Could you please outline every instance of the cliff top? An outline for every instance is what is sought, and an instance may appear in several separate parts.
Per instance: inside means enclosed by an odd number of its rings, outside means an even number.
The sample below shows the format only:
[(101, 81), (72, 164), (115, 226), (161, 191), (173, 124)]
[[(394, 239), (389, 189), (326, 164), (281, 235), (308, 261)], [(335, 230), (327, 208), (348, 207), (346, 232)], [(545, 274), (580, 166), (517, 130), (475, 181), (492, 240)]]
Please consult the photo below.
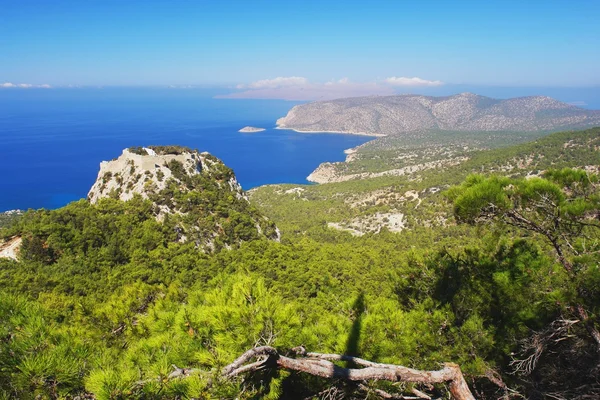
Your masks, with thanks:
[(176, 224), (180, 241), (194, 240), (198, 246), (214, 248), (214, 242), (220, 238), (224, 245), (229, 246), (243, 241), (261, 237), (278, 240), (279, 236), (276, 226), (251, 206), (245, 193), (237, 181), (233, 172), (222, 161), (208, 153), (179, 146), (150, 146), (125, 149), (118, 158), (100, 163), (100, 170), (96, 181), (88, 193), (88, 200), (93, 204), (104, 198), (110, 198), (126, 201), (132, 200), (137, 196), (151, 201), (154, 214), (159, 221), (164, 221), (167, 217)]

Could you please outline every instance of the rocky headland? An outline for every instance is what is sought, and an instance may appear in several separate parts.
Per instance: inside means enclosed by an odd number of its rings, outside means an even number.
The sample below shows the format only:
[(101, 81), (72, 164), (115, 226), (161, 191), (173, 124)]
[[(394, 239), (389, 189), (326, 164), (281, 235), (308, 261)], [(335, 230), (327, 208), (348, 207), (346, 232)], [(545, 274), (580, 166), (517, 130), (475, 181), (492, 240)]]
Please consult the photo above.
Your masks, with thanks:
[[(98, 176), (86, 198), (92, 206), (102, 210), (123, 207), (110, 201), (133, 202), (133, 207), (161, 223), (166, 231), (171, 232), (171, 238), (180, 243), (193, 243), (199, 251), (210, 252), (224, 248), (231, 248), (247, 241), (258, 239), (280, 240), (279, 228), (252, 205), (233, 173), (222, 161), (206, 152), (201, 152), (180, 146), (150, 146), (124, 149), (119, 158), (101, 162)], [(25, 238), (17, 235), (0, 240), (0, 258), (18, 259), (20, 249)], [(21, 215), (20, 210), (14, 210), (0, 215)], [(132, 223), (136, 223), (137, 217), (132, 219)]]
[[(103, 198), (112, 198), (127, 202), (139, 196), (152, 202), (153, 212), (158, 220), (162, 221), (168, 218), (176, 223), (180, 241), (193, 240), (200, 248), (213, 248), (216, 240), (222, 240), (225, 246), (236, 244), (245, 239), (235, 234), (232, 230), (243, 231), (246, 238), (263, 237), (279, 241), (279, 232), (274, 224), (250, 205), (248, 198), (238, 182), (232, 170), (217, 158), (206, 152), (201, 152), (180, 146), (151, 146), (125, 149), (119, 157), (111, 161), (102, 162), (97, 179), (88, 194), (88, 199), (93, 205)], [(212, 221), (208, 225), (205, 221)]]
[[(469, 93), (464, 93), (451, 96), (441, 97), (415, 95), (375, 96), (351, 98), (315, 102), (294, 106), (286, 116), (277, 120), (277, 129), (289, 129), (304, 133), (325, 132), (388, 137), (376, 141), (389, 150), (395, 146), (382, 143), (413, 138), (427, 139), (436, 135), (453, 134), (461, 132), (479, 134), (483, 137), (485, 132), (502, 135), (511, 132), (530, 132), (537, 135), (558, 130), (577, 129), (600, 125), (600, 111), (584, 109), (542, 96), (525, 97), (500, 100)], [(344, 165), (360, 159), (360, 147), (346, 150), (347, 157), (344, 163), (322, 163), (306, 178), (309, 182), (328, 183), (385, 176), (401, 176), (433, 168), (441, 168), (462, 163), (467, 158), (459, 157), (404, 165), (399, 168), (390, 168), (384, 171), (352, 173)]]
[(331, 132), (377, 136), (386, 135), (401, 135), (412, 132), (437, 131), (471, 132), (510, 131), (554, 131), (588, 127), (600, 125), (600, 111), (588, 110), (564, 103), (548, 97), (540, 96), (524, 97), (502, 100), (490, 98), (470, 93), (464, 93), (456, 95), (441, 97), (415, 95), (375, 96), (339, 99), (328, 101), (320, 101), (294, 106), (286, 116), (277, 120), (277, 126), (281, 129), (291, 129), (301, 132)]

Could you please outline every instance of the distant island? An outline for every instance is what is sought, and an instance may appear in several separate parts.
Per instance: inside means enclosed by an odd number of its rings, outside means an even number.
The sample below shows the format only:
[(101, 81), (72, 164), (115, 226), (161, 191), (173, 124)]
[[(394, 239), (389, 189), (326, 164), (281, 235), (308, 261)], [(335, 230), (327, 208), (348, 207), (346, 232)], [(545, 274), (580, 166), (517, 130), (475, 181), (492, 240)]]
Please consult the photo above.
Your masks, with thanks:
[(254, 133), (264, 131), (266, 130), (263, 128), (254, 127), (250, 126), (246, 126), (238, 131), (238, 132), (247, 133)]
[(294, 106), (286, 116), (277, 120), (277, 129), (290, 129), (300, 132), (321, 132), (344, 133), (378, 136), (393, 136), (416, 132), (437, 131), (470, 132), (485, 131), (537, 132), (587, 128), (600, 125), (600, 111), (582, 109), (544, 96), (524, 97), (500, 100), (469, 93), (464, 93), (451, 96), (439, 97), (416, 95), (376, 96), (348, 98), (327, 101), (318, 101)]

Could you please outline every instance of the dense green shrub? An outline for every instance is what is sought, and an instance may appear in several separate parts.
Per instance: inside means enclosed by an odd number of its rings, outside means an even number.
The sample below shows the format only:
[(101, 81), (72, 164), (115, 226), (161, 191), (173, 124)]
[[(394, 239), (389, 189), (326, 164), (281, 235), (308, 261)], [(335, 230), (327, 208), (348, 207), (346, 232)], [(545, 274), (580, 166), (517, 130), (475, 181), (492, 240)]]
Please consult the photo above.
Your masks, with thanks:
[[(300, 344), (312, 351), (355, 354), (371, 360), (434, 370), (446, 361), (459, 363), (479, 398), (498, 398), (504, 394), (485, 377), (500, 376), (510, 388), (532, 398), (558, 393), (565, 398), (596, 394), (594, 368), (597, 357), (584, 325), (573, 317), (573, 304), (584, 304), (594, 325), (600, 313), (599, 237), (594, 226), (571, 232), (568, 222), (580, 219), (596, 223), (598, 198), (596, 177), (578, 170), (549, 170), (541, 178), (522, 180), (515, 176), (466, 176), (502, 164), (516, 155), (544, 150), (558, 166), (588, 165), (598, 154), (569, 152), (564, 141), (593, 142), (600, 134), (600, 129), (578, 133), (562, 133), (521, 146), (473, 154), (468, 163), (422, 175), (420, 180), (392, 177), (305, 187), (301, 194), (284, 192), (293, 186), (264, 187), (254, 191), (250, 205), (223, 188), (234, 173), (221, 165), (214, 180), (200, 173), (179, 182), (172, 179), (148, 201), (136, 196), (128, 203), (106, 198), (94, 205), (82, 200), (57, 210), (29, 211), (0, 233), (4, 238), (19, 236), (23, 239), (19, 262), (0, 258), (0, 398), (66, 398), (90, 394), (99, 399), (130, 398), (311, 398), (334, 384), (348, 397), (366, 394), (354, 386), (281, 371), (266, 370), (227, 382), (219, 376), (221, 368), (251, 346), (269, 344), (283, 353)], [(537, 218), (531, 205), (543, 198), (552, 200), (570, 246), (564, 254), (576, 273), (569, 275), (556, 255), (556, 249), (539, 234), (482, 219), (481, 210), (514, 210), (527, 205), (522, 214)], [(395, 234), (385, 229), (358, 237), (329, 228), (326, 223), (390, 210), (399, 207), (408, 217), (411, 228)], [(574, 321), (557, 341), (548, 344), (531, 372), (516, 371), (512, 361), (532, 355), (526, 345), (563, 320)], [(385, 187), (400, 195), (411, 189), (418, 192), (420, 201), (351, 207), (345, 202), (351, 194), (368, 194)], [(275, 225), (262, 219), (260, 210), (277, 221), (284, 234), (280, 243), (263, 239), (255, 224), (268, 236), (275, 235)], [(369, 381), (368, 385), (396, 394), (405, 393), (409, 387)], [(162, 223), (155, 220), (157, 204), (182, 211), (186, 215), (166, 214)], [(195, 369), (187, 379), (169, 379), (174, 366)], [(451, 204), (437, 190), (462, 180), (461, 187), (447, 191)], [(446, 223), (427, 226), (418, 222), (443, 216)], [(425, 388), (441, 398), (447, 393), (443, 386)], [(213, 241), (213, 251), (203, 251), (197, 242)], [(530, 168), (547, 170), (546, 158)]]

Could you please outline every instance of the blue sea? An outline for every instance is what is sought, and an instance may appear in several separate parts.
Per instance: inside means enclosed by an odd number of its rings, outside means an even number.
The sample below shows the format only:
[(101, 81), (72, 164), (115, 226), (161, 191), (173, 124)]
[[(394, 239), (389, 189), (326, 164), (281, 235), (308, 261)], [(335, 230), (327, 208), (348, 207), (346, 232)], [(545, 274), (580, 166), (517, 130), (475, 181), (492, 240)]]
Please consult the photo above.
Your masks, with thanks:
[[(344, 150), (364, 143), (373, 138), (335, 134), (302, 134), (291, 131), (274, 129), (276, 119), (285, 115), (296, 102), (267, 100), (238, 100), (216, 99), (214, 90), (200, 89), (98, 89), (0, 90), (0, 210), (39, 208), (58, 208), (72, 201), (84, 198), (97, 177), (100, 162), (118, 157), (125, 147), (178, 144), (209, 152), (223, 160), (235, 173), (244, 189), (275, 183), (307, 183), (306, 178), (321, 162), (345, 160)], [(239, 133), (238, 129), (247, 125), (268, 128), (263, 132), (248, 134)]]

